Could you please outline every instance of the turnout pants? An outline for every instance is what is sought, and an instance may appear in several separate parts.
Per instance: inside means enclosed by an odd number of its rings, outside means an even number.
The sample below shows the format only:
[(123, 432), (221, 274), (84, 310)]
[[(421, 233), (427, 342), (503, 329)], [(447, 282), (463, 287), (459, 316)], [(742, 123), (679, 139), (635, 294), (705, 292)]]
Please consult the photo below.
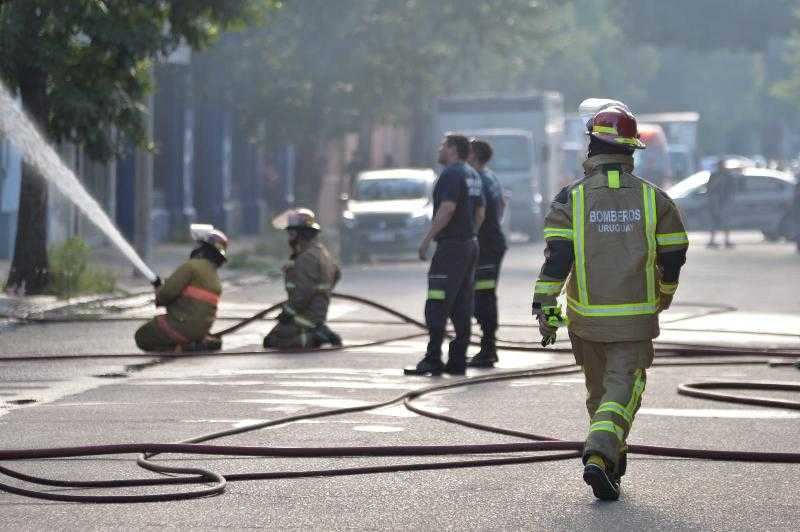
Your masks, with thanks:
[(481, 351), (485, 356), (493, 356), (495, 352), (495, 335), (498, 325), (498, 315), (496, 290), (501, 264), (505, 250), (495, 251), (490, 251), (481, 247), (475, 274), (474, 305), (474, 315), (482, 330)]
[(652, 363), (654, 354), (652, 340), (641, 341), (605, 343), (588, 341), (570, 333), (576, 363), (583, 367), (587, 392), (586, 406), (591, 421), (584, 451), (584, 463), (592, 453), (602, 456), (611, 470), (616, 470), (636, 413), (639, 409), (646, 382), (646, 370)]
[(135, 341), (138, 348), (144, 351), (151, 352), (173, 351), (178, 346), (185, 350), (219, 350), (222, 345), (220, 338), (208, 336), (206, 328), (194, 326), (192, 331), (186, 331), (187, 327), (181, 327), (180, 323), (166, 315), (159, 315), (141, 326), (135, 333)]
[(441, 363), (442, 352), (441, 347), (445, 334), (447, 319), (451, 318), (455, 331), (455, 338), (449, 343), (448, 363), (455, 368), (464, 368), (466, 364), (466, 352), (471, 336), (471, 320), (473, 308), (474, 276), (478, 250), (477, 240), (472, 239), (464, 241), (452, 240), (438, 241), (428, 274), (428, 293), (425, 308), (426, 324), (429, 330), (429, 341), (425, 358)]

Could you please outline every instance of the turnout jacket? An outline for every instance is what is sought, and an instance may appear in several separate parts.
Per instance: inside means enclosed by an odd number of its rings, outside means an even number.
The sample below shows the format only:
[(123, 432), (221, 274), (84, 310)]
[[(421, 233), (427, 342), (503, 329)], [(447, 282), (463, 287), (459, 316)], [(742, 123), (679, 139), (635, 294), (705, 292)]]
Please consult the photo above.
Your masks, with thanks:
[(615, 342), (649, 340), (659, 335), (658, 315), (661, 301), (669, 300), (677, 289), (680, 270), (685, 261), (688, 239), (678, 210), (666, 193), (650, 183), (632, 174), (634, 158), (624, 155), (596, 155), (584, 162), (585, 178), (563, 189), (554, 199), (545, 220), (546, 259), (534, 288), (534, 305), (546, 309), (557, 305), (556, 299), (566, 284), (567, 314), (570, 331), (583, 339), (600, 342)]
[(324, 245), (316, 239), (301, 243), (300, 248), (285, 267), (285, 286), (288, 297), (283, 309), (294, 317), (294, 321), (300, 326), (312, 328), (322, 324), (326, 321), (332, 290), (340, 278), (340, 268)]
[(201, 339), (208, 333), (215, 319), (222, 289), (216, 266), (207, 260), (200, 258), (193, 258), (182, 264), (163, 284), (158, 290), (156, 296), (156, 305), (167, 307), (167, 321), (161, 325), (173, 331), (165, 331), (179, 343), (185, 343), (180, 337), (188, 341)]

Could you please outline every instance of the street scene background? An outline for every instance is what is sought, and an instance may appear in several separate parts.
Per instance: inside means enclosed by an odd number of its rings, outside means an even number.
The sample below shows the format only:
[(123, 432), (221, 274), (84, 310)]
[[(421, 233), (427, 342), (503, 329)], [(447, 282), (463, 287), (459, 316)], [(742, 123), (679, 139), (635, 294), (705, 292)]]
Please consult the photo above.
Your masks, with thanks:
[[(797, 175), (800, 170), (800, 2), (793, 0), (535, 0), (339, 0), (215, 0), (144, 2), (0, 0), (0, 278), (0, 450), (182, 440), (208, 433), (338, 408), (363, 407), (458, 378), (404, 376), (426, 351), (425, 330), (369, 305), (334, 296), (328, 323), (345, 341), (342, 349), (299, 351), (264, 350), (261, 342), (275, 323), (275, 312), (223, 337), (223, 350), (215, 354), (143, 353), (136, 348), (134, 331), (155, 315), (153, 288), (134, 258), (164, 279), (187, 259), (193, 246), (189, 224), (211, 224), (231, 237), (214, 332), (229, 327), (287, 298), (282, 273), (290, 252), (285, 235), (272, 222), (289, 207), (315, 210), (323, 239), (343, 269), (336, 293), (364, 298), (422, 322), (429, 264), (415, 255), (432, 217), (430, 191), (437, 174), (436, 152), (443, 133), (456, 130), (491, 140), (496, 170), (509, 206), (502, 225), (510, 245), (499, 277), (499, 362), (495, 370), (468, 369), (469, 384), (425, 394), (409, 404), (440, 415), (566, 441), (582, 441), (587, 432), (586, 390), (581, 372), (479, 383), (481, 376), (574, 363), (565, 330), (551, 349), (538, 349), (541, 336), (530, 311), (533, 286), (544, 260), (543, 215), (559, 189), (582, 176), (587, 140), (577, 105), (591, 96), (621, 100), (635, 113), (648, 148), (637, 155), (635, 173), (666, 191), (679, 207), (689, 232), (689, 251), (673, 306), (661, 315), (660, 347), (629, 444), (737, 451), (797, 453), (797, 391), (752, 391), (752, 395), (795, 402), (780, 408), (727, 403), (677, 394), (679, 385), (701, 381), (765, 381), (799, 385), (793, 355), (800, 345), (800, 198)], [(224, 474), (307, 471), (427, 463), (431, 470), (235, 481), (219, 497), (141, 504), (79, 504), (27, 498), (0, 488), (1, 529), (246, 529), (797, 530), (797, 465), (670, 458), (632, 454), (618, 503), (597, 502), (583, 481), (580, 459), (461, 468), (433, 468), (446, 461), (531, 457), (532, 452), (489, 455), (307, 458), (159, 455), (157, 463), (210, 469)], [(529, 439), (449, 423), (414, 413), (401, 403), (344, 415), (312, 418), (214, 440), (214, 444), (293, 448), (520, 443)], [(137, 466), (135, 453), (49, 459), (3, 460), (0, 466), (59, 481), (158, 478)], [(64, 164), (65, 172), (42, 172), (13, 141), (21, 128), (20, 109)], [(0, 482), (53, 494), (109, 495), (192, 491), (202, 484), (101, 489), (37, 485), (3, 475)], [(735, 183), (723, 228), (709, 214), (709, 179), (723, 168)], [(731, 229), (729, 245), (709, 246), (711, 230)], [(414, 186), (382, 189), (371, 184), (392, 179)], [(85, 205), (95, 201), (104, 215), (92, 216)]]

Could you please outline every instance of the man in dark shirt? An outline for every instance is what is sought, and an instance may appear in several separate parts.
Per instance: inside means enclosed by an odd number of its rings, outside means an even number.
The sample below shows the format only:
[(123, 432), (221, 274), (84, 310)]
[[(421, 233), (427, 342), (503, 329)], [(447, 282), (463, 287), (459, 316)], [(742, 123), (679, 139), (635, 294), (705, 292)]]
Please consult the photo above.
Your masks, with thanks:
[[(470, 340), (475, 268), (478, 252), (478, 247), (475, 237), (485, 215), (480, 177), (465, 161), (469, 154), (469, 141), (464, 135), (450, 134), (443, 139), (439, 152), (439, 163), (445, 166), (434, 188), (434, 216), (431, 227), (420, 245), (419, 258), (425, 261), (431, 241), (435, 240), (437, 245), (428, 274), (428, 291), (425, 309), (425, 317), (429, 332), (429, 342), (425, 356), (415, 367), (404, 369), (407, 375), (440, 375), (444, 372), (455, 375), (464, 375), (466, 370), (466, 351)], [(441, 346), (444, 337), (448, 316), (452, 321), (456, 336), (450, 343), (447, 364), (443, 364)]]
[(470, 154), (468, 162), (480, 175), (485, 201), (485, 219), (478, 232), (479, 254), (476, 271), (474, 305), (474, 316), (482, 328), (481, 350), (467, 362), (469, 367), (492, 368), (497, 360), (495, 340), (495, 333), (498, 326), (498, 315), (496, 289), (502, 259), (506, 250), (506, 240), (501, 228), (501, 224), (506, 204), (501, 186), (495, 174), (486, 166), (492, 156), (493, 151), (489, 143), (483, 140), (473, 138), (470, 142)]

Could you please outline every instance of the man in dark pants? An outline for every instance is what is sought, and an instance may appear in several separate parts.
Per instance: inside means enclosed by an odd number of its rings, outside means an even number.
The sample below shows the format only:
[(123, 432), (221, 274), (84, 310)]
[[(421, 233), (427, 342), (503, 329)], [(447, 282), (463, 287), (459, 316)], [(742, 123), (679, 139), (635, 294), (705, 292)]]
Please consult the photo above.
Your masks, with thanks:
[(492, 157), (493, 151), (489, 143), (483, 140), (473, 138), (470, 142), (470, 154), (468, 162), (480, 175), (485, 203), (485, 218), (478, 233), (479, 255), (475, 277), (474, 315), (482, 329), (481, 350), (468, 360), (468, 367), (492, 368), (497, 360), (495, 335), (498, 324), (498, 315), (496, 289), (501, 263), (507, 246), (501, 227), (501, 223), (506, 205), (501, 186), (495, 174), (486, 166)]
[[(429, 332), (429, 343), (424, 358), (414, 367), (404, 369), (407, 375), (439, 375), (444, 372), (455, 375), (464, 375), (466, 370), (466, 352), (471, 336), (471, 322), (474, 287), (474, 274), (478, 251), (478, 246), (475, 237), (485, 215), (480, 177), (465, 161), (469, 154), (469, 141), (464, 135), (450, 134), (444, 138), (439, 151), (439, 163), (445, 166), (434, 188), (434, 218), (430, 229), (420, 245), (419, 258), (425, 261), (431, 241), (435, 240), (437, 244), (428, 275), (428, 293), (425, 308), (425, 317)], [(441, 345), (445, 335), (446, 323), (449, 316), (452, 322), (457, 336), (450, 342), (447, 365), (442, 363)]]

